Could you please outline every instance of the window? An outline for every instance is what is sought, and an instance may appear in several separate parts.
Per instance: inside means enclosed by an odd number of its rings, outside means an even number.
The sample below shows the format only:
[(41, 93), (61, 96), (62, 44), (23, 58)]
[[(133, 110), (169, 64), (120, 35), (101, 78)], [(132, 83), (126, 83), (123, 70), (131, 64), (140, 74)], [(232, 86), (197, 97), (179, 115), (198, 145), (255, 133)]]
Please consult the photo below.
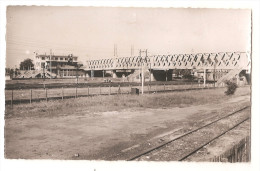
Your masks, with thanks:
[(56, 60), (58, 60), (57, 56), (55, 59)]
[(68, 60), (66, 57), (65, 60)]
[(63, 60), (63, 58), (60, 58), (60, 60)]
[(45, 60), (45, 57), (42, 57), (42, 60)]

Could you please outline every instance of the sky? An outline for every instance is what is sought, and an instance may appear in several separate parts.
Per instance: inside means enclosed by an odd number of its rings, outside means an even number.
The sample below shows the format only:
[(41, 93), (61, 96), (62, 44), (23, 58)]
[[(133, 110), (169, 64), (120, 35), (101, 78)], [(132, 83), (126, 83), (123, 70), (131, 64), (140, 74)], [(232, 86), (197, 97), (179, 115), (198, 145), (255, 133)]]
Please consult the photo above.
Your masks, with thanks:
[(117, 44), (117, 53), (118, 57), (122, 57), (131, 56), (131, 46), (134, 46), (134, 55), (137, 56), (139, 49), (147, 49), (149, 55), (159, 55), (208, 52), (208, 53), (240, 51), (244, 52), (250, 50), (251, 33), (251, 11), (244, 9), (214, 9), (170, 8), (142, 8), (96, 7), (72, 7), (30, 6), (8, 6), (7, 11), (6, 40), (6, 67), (18, 67), (20, 62), (27, 58), (33, 58), (35, 51), (39, 54), (50, 54), (50, 49), (56, 55), (67, 55), (71, 53), (75, 56), (78, 56), (80, 61), (84, 63), (89, 59), (114, 58), (114, 45)]

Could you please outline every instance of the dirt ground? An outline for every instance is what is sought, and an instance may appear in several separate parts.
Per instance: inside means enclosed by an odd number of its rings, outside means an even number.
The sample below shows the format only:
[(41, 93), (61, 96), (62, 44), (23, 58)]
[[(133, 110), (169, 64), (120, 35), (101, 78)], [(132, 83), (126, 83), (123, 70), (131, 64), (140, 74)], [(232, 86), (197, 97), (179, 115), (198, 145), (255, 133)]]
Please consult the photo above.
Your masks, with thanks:
[(5, 157), (11, 159), (81, 159), (94, 160), (107, 159), (111, 155), (138, 144), (152, 139), (156, 137), (161, 137), (174, 130), (187, 130), (191, 128), (196, 124), (225, 114), (234, 110), (250, 104), (250, 95), (245, 95), (241, 96), (235, 96), (216, 104), (211, 103), (202, 105), (168, 108), (160, 108), (156, 109), (144, 108), (134, 108), (116, 111), (98, 112), (84, 114), (84, 110), (79, 114), (74, 114), (56, 117), (14, 117), (6, 118), (5, 123)]

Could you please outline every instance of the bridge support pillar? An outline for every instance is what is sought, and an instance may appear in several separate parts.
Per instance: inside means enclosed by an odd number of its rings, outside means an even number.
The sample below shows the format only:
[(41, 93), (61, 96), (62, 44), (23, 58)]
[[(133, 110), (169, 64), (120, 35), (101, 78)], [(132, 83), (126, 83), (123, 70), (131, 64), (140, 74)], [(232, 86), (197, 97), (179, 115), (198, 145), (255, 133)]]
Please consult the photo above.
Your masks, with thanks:
[(150, 73), (150, 80), (153, 81), (155, 80), (153, 72), (153, 70), (151, 70)]
[(94, 70), (91, 70), (91, 78), (94, 77)]
[(112, 75), (113, 78), (117, 78), (117, 75), (115, 70), (113, 70)]
[(88, 78), (89, 78), (91, 73), (89, 72), (85, 72), (85, 77)]

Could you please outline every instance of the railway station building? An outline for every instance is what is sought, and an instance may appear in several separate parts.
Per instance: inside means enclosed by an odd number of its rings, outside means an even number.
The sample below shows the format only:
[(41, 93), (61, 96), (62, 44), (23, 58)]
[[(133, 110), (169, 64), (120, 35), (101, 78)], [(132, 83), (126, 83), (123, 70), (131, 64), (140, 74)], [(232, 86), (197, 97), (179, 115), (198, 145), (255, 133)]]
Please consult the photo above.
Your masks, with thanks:
[(77, 76), (81, 77), (85, 76), (85, 72), (83, 68), (82, 69), (83, 66), (84, 65), (79, 62), (78, 61), (78, 57), (71, 54), (67, 56), (61, 55), (49, 55), (43, 54), (45, 55), (40, 55), (36, 54), (35, 57), (34, 63), (35, 67), (35, 70), (40, 71), (42, 72), (41, 77), (44, 77), (44, 73), (46, 77), (48, 77), (47, 75), (53, 74), (57, 78), (64, 78), (77, 77)]

